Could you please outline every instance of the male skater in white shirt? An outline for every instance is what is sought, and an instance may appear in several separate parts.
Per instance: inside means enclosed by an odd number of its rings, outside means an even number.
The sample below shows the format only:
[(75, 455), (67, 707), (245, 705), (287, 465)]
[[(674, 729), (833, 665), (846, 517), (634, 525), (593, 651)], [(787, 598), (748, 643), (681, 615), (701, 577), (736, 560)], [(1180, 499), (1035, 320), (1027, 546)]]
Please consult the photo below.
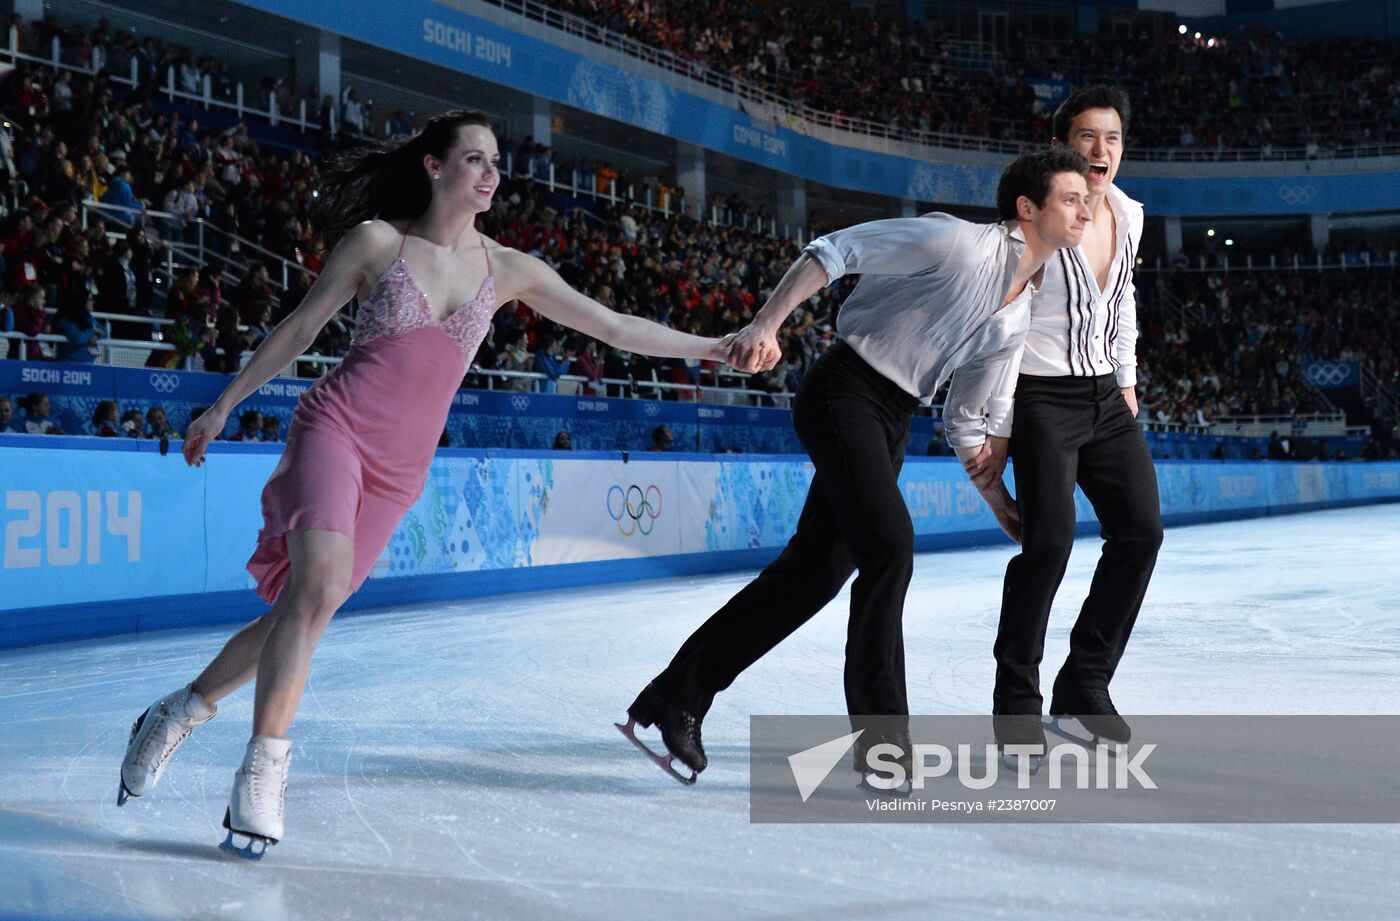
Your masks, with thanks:
[[(747, 365), (752, 349), (770, 366), (780, 357), (775, 333), (796, 306), (846, 273), (864, 275), (838, 314), (837, 331), (843, 340), (819, 359), (805, 377), (793, 404), (794, 425), (816, 468), (796, 532), (781, 556), (699, 628), (628, 709), (629, 722), (619, 728), (682, 782), (693, 782), (636, 739), (634, 726), (659, 725), (666, 749), (695, 773), (706, 767), (699, 726), (713, 701), (740, 673), (827, 604), (855, 571), (846, 649), (845, 692), (853, 727), (865, 716), (908, 716), (901, 620), (913, 559), (915, 535), (897, 480), (915, 407), (929, 401), (951, 375), (945, 418), (948, 439), (969, 468), (979, 470), (990, 461), (987, 433), (1004, 433), (1011, 400), (993, 398), (1012, 384), (1029, 319), (1028, 305), (1043, 268), (1061, 247), (1077, 245), (1087, 222), (1087, 162), (1065, 148), (1024, 155), (1005, 170), (996, 195), (1000, 223), (975, 224), (943, 214), (865, 223), (814, 240), (791, 266), (751, 326), (737, 334), (732, 360)], [(1019, 535), (1015, 506), (999, 478), (978, 486), (1008, 535)], [(863, 733), (856, 742), (856, 768), (866, 765), (865, 751), (882, 741), (907, 742), (907, 728)]]
[[(1078, 483), (1098, 515), (1104, 546), (1090, 589), (1071, 634), (1069, 656), (1054, 681), (1049, 714), (1078, 720), (1086, 734), (1112, 742), (1128, 742), (1130, 730), (1115, 708), (1107, 690), (1140, 609), (1162, 538), (1157, 482), (1149, 451), (1136, 419), (1136, 303), (1132, 276), (1143, 225), (1143, 208), (1113, 185), (1120, 163), (1130, 114), (1127, 96), (1117, 88), (1099, 85), (1074, 92), (1058, 109), (1053, 120), (1054, 146), (1077, 150), (1089, 160), (1088, 186), (1092, 220), (1079, 245), (1062, 249), (1047, 262), (1042, 284), (1032, 299), (1030, 324), (1014, 390), (1014, 421), (1009, 445), (1022, 528), (1022, 549), (1007, 567), (995, 655), (997, 666), (992, 713), (1026, 718), (994, 720), (999, 743), (1043, 744), (1039, 674), (1050, 607), (1064, 574), (1076, 531), (1074, 488)], [(979, 486), (1001, 476), (1008, 446), (1005, 438), (988, 436), (990, 460), (973, 475)]]

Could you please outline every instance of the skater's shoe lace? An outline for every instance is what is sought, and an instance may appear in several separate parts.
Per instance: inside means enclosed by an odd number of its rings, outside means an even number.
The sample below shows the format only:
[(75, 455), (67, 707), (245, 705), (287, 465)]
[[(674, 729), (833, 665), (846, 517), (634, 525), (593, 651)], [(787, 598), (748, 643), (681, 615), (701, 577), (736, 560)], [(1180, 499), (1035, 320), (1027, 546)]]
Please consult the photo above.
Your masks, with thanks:
[(281, 819), (283, 814), (287, 777), (287, 759), (276, 761), (262, 752), (258, 752), (244, 772), (245, 780), (245, 790), (251, 811), (259, 815)]
[(288, 740), (257, 736), (249, 743), (242, 766), (236, 773), (230, 804), (230, 826), (232, 830), (273, 841), (279, 840), (283, 833), (283, 814), (290, 757), (290, 744)]
[(692, 714), (677, 707), (667, 704), (659, 721), (663, 740), (669, 752), (692, 770), (698, 773), (707, 768), (708, 760), (703, 748), (701, 737), (701, 720)]
[(193, 729), (213, 718), (218, 710), (206, 703), (187, 687), (164, 698), (152, 705), (134, 724), (122, 770), (123, 783), (133, 795), (138, 795), (155, 786), (174, 752), (188, 737)]

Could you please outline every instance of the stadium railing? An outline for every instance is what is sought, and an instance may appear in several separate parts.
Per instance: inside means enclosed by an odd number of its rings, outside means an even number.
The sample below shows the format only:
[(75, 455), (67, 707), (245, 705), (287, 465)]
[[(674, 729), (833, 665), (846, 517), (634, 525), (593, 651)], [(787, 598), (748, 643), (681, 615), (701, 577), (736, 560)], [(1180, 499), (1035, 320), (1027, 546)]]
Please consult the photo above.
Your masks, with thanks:
[[(730, 106), (777, 125), (839, 145), (890, 151), (889, 141), (927, 148), (966, 150), (1014, 155), (1043, 146), (1038, 142), (1001, 140), (987, 137), (899, 128), (884, 122), (857, 118), (807, 107), (793, 99), (712, 69), (696, 61), (656, 48), (533, 0), (447, 0), (449, 5), (475, 15), (478, 6), (492, 6), (528, 21), (581, 38), (601, 48), (669, 72), (685, 80), (735, 98)], [(1400, 155), (1400, 143), (1379, 143), (1335, 148), (1299, 147), (1264, 149), (1246, 148), (1173, 148), (1135, 149), (1125, 152), (1124, 159), (1169, 162), (1233, 162), (1365, 158)], [(1024, 120), (1005, 120), (1005, 125), (1022, 124)]]
[[(158, 91), (172, 101), (176, 99), (201, 105), (204, 109), (219, 109), (234, 112), (240, 120), (246, 116), (260, 117), (275, 125), (291, 125), (304, 132), (321, 130), (321, 123), (308, 117), (306, 101), (301, 99), (297, 115), (287, 115), (279, 112), (274, 94), (248, 93), (241, 81), (236, 84), (233, 99), (226, 100), (214, 95), (211, 77), (203, 75), (201, 93), (189, 93), (177, 87), (175, 67), (168, 67), (163, 84)], [(26, 62), (93, 76), (98, 67), (84, 67), (64, 60), (62, 43), (58, 35), (52, 37), (50, 56), (46, 57), (29, 54), (20, 50), (18, 28), (10, 26), (7, 45), (0, 48), (0, 59), (15, 65)], [(112, 82), (133, 87), (140, 85), (139, 63), (134, 57), (126, 74), (111, 73)], [(336, 114), (332, 108), (330, 130), (336, 131)]]
[[(725, 96), (727, 104), (748, 114), (837, 145), (893, 152), (892, 142), (931, 150), (966, 150), (1016, 155), (1040, 146), (1037, 142), (1000, 140), (988, 137), (897, 128), (885, 122), (857, 118), (810, 108), (786, 97), (605, 29), (583, 19), (530, 0), (479, 0), (482, 7), (493, 7), (533, 23), (583, 39), (603, 49), (651, 65)], [(275, 125), (288, 124), (304, 132), (320, 131), (325, 127), (334, 135), (341, 129), (335, 106), (328, 110), (329, 126), (321, 125), (318, 111), (313, 118), (305, 99), (298, 100), (295, 114), (281, 113), (274, 93), (248, 92), (241, 81), (235, 84), (233, 99), (224, 100), (215, 94), (210, 76), (202, 76), (200, 93), (188, 93), (178, 86), (175, 69), (169, 66), (159, 90), (166, 98), (234, 112), (240, 119), (252, 115)], [(1379, 143), (1335, 148), (1304, 147), (1271, 149), (1183, 148), (1134, 149), (1125, 153), (1125, 159), (1170, 162), (1239, 162), (1369, 158), (1400, 155), (1400, 143)], [(63, 61), (60, 37), (54, 36), (48, 58), (21, 52), (16, 27), (11, 27), (7, 46), (0, 49), (0, 59), (15, 64), (25, 61), (92, 75), (96, 71)], [(135, 87), (139, 81), (139, 65), (133, 60), (128, 74), (112, 76), (114, 81)], [(472, 13), (472, 4), (459, 2), (452, 4)]]
[[(659, 400), (672, 393), (680, 400), (725, 405), (772, 405), (787, 409), (794, 394), (788, 391), (771, 392), (743, 386), (749, 376), (733, 372), (701, 370), (701, 384), (662, 381), (656, 378), (601, 378), (596, 384), (583, 376), (564, 374), (555, 379), (555, 392), (561, 395), (637, 396), (648, 395)], [(94, 312), (93, 317), (107, 325), (109, 333), (95, 342), (102, 350), (94, 364), (118, 367), (144, 368), (151, 352), (174, 352), (176, 347), (163, 341), (111, 338), (110, 325), (113, 321), (167, 327), (174, 321), (161, 318)], [(522, 381), (531, 393), (546, 393), (549, 377), (543, 373), (480, 368), (474, 365), (465, 374), (478, 385), (469, 389), (516, 389)], [(63, 335), (47, 333), (33, 337), (17, 332), (0, 333), (0, 339), (10, 342), (9, 349), (0, 349), (0, 357), (21, 360), (43, 360), (52, 358), (57, 348), (67, 341)], [(303, 377), (303, 365), (313, 370), (309, 376), (316, 377), (342, 361), (342, 357), (305, 354), (294, 360), (281, 377)], [(197, 354), (180, 359), (180, 370), (204, 371), (204, 360)], [(240, 367), (253, 355), (252, 351), (240, 352)], [(603, 392), (593, 395), (591, 388), (600, 384)]]
[[(184, 264), (200, 267), (216, 262), (219, 269), (237, 282), (249, 266), (249, 260), (233, 258), (255, 255), (256, 260), (268, 267), (271, 284), (285, 291), (295, 274), (305, 274), (314, 278), (316, 274), (299, 263), (285, 258), (244, 237), (229, 232), (202, 218), (185, 219), (173, 213), (150, 209), (136, 209), (84, 199), (79, 204), (81, 228), (88, 229), (90, 214), (95, 214), (123, 228), (130, 228), (139, 218), (147, 229), (158, 237), (166, 251), (165, 270), (169, 277), (177, 269), (177, 257), (182, 258)], [(193, 241), (179, 239), (175, 231), (186, 226), (194, 229)]]
[[(290, 125), (305, 133), (322, 131), (323, 124), (309, 117), (305, 99), (299, 100), (296, 115), (280, 114), (274, 93), (266, 94), (263, 107), (237, 82), (233, 100), (224, 100), (214, 94), (211, 77), (203, 75), (201, 93), (189, 93), (179, 88), (175, 68), (169, 65), (158, 91), (169, 100), (194, 104), (207, 110), (218, 109), (234, 113), (238, 118), (257, 117), (275, 125)], [(611, 180), (606, 191), (598, 191), (588, 172), (577, 168), (562, 170), (550, 159), (546, 165), (527, 164), (526, 177), (554, 192), (567, 191), (575, 197), (586, 197), (616, 205), (633, 205), (669, 217), (674, 209), (670, 196), (661, 195), (649, 185), (644, 185), (640, 196), (632, 183), (624, 192)], [(725, 209), (697, 203), (688, 215), (716, 226), (733, 226), (805, 244), (808, 238), (806, 229), (743, 212), (733, 215)], [(9, 28), (8, 44), (0, 49), (0, 61), (25, 62), (91, 76), (97, 72), (97, 66), (85, 67), (64, 59), (63, 46), (58, 36), (53, 37), (49, 57), (32, 55), (19, 50), (18, 28)], [(133, 58), (128, 73), (111, 75), (114, 82), (133, 88), (141, 84), (138, 62)], [(506, 152), (501, 158), (506, 175), (516, 176), (512, 153)], [(335, 110), (331, 106), (329, 130), (334, 134), (339, 130)], [(367, 142), (375, 139), (369, 135), (351, 135)], [(270, 258), (281, 258), (263, 251)], [(244, 247), (253, 245), (243, 240)]]
[(1364, 251), (1359, 254), (1356, 262), (1341, 261), (1327, 262), (1324, 254), (1318, 251), (1312, 258), (1302, 257), (1295, 253), (1282, 259), (1272, 253), (1266, 261), (1261, 257), (1258, 261), (1250, 254), (1233, 258), (1226, 251), (1210, 256), (1198, 254), (1193, 258), (1183, 256), (1177, 260), (1164, 262), (1159, 256), (1152, 265), (1139, 264), (1137, 271), (1150, 273), (1264, 271), (1364, 271), (1372, 269), (1400, 267), (1400, 251), (1392, 250), (1385, 253), (1374, 254)]
[(1348, 435), (1366, 435), (1370, 433), (1370, 426), (1348, 426), (1344, 412), (1293, 415), (1226, 416), (1216, 420), (1210, 431), (1215, 434), (1239, 435), (1249, 437), (1269, 436), (1273, 432), (1290, 435), (1303, 434), (1322, 437)]

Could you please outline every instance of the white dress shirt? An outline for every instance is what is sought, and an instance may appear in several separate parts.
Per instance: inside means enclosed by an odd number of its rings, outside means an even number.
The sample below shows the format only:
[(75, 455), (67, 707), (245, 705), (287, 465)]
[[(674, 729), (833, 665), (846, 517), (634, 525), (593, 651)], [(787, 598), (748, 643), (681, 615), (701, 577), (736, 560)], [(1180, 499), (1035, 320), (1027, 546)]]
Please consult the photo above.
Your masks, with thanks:
[(1002, 308), (1026, 241), (1016, 223), (975, 224), (940, 212), (920, 217), (884, 220), (853, 226), (813, 240), (804, 250), (818, 260), (832, 283), (849, 272), (864, 275), (838, 313), (837, 332), (872, 368), (926, 404), (951, 377), (944, 417), (948, 443), (955, 447), (977, 447), (989, 434), (1009, 436), (1011, 409), (1020, 351), (1030, 322), (1030, 302), (1037, 288), (1029, 284), (1013, 302)]
[(1143, 224), (1143, 207), (1112, 185), (1104, 198), (1116, 221), (1115, 252), (1107, 274), (1106, 290), (1101, 291), (1081, 246), (1061, 249), (1047, 261), (1043, 281), (1032, 303), (1030, 324), (1019, 373), (1035, 376), (1094, 376), (1114, 374), (1120, 388), (1136, 385), (1136, 342), (1138, 333), (1133, 275)]

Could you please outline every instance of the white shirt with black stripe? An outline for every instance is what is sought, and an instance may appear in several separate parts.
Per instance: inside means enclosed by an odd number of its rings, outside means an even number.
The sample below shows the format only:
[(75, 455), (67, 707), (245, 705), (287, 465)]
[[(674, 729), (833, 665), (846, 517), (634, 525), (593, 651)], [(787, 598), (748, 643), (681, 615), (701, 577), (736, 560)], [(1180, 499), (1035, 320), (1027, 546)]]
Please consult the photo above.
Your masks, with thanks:
[(1020, 374), (1051, 377), (1086, 377), (1114, 374), (1119, 387), (1135, 386), (1137, 325), (1133, 274), (1144, 221), (1143, 205), (1129, 198), (1115, 186), (1110, 186), (1105, 201), (1116, 221), (1115, 252), (1109, 268), (1105, 290), (1100, 291), (1093, 271), (1081, 247), (1060, 249), (1046, 261), (1044, 279), (1031, 304), (1031, 318), (1020, 366)]

